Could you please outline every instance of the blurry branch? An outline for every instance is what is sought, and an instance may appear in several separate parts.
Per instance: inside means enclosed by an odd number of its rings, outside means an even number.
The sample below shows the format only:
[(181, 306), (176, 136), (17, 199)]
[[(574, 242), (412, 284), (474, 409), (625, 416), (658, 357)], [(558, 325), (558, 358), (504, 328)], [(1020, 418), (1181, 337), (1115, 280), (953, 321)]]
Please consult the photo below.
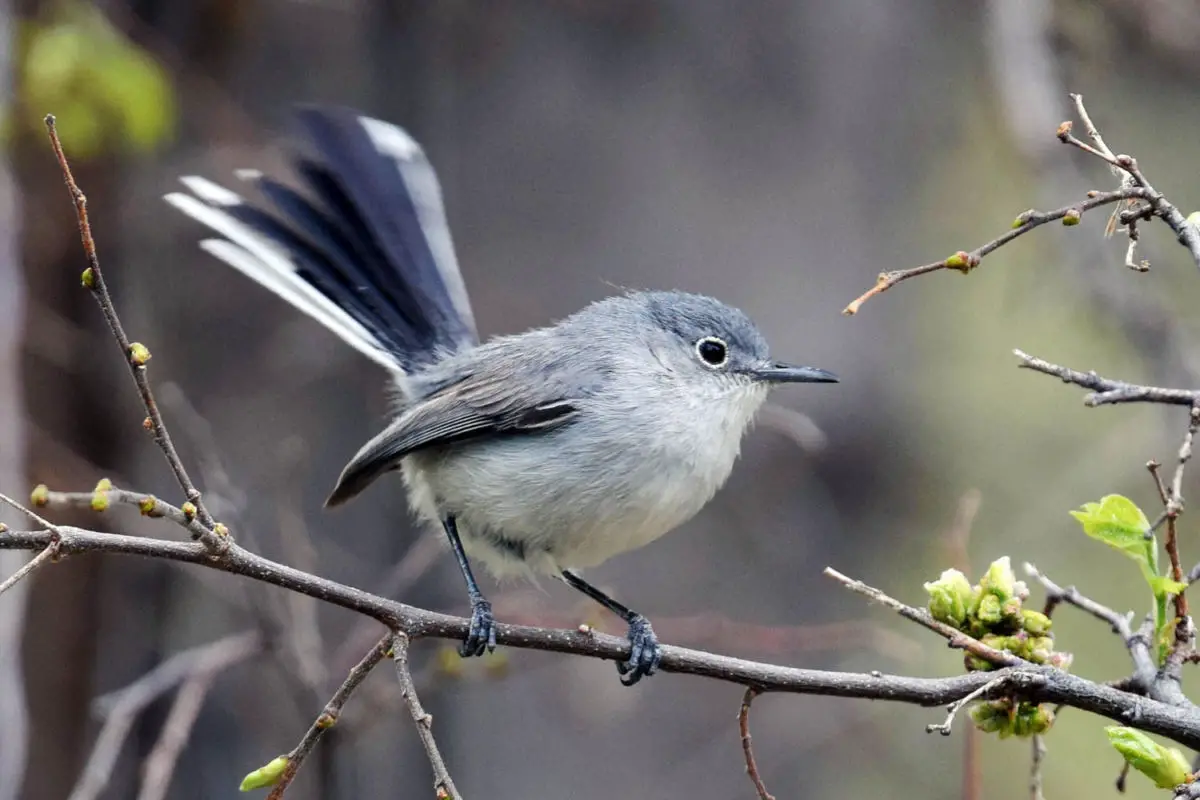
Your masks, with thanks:
[(869, 299), (908, 279), (943, 270), (953, 270), (966, 274), (978, 267), (984, 257), (1037, 227), (1059, 219), (1067, 227), (1078, 224), (1083, 213), (1102, 206), (1122, 203), (1114, 218), (1124, 227), (1130, 241), (1125, 264), (1142, 272), (1148, 265), (1134, 260), (1139, 233), (1135, 223), (1157, 217), (1175, 232), (1177, 239), (1190, 253), (1194, 262), (1200, 268), (1200, 229), (1186, 219), (1181, 212), (1151, 185), (1132, 156), (1114, 154), (1108, 147), (1088, 115), (1080, 95), (1072, 94), (1077, 113), (1095, 145), (1084, 142), (1073, 135), (1071, 121), (1061, 123), (1055, 134), (1059, 140), (1104, 161), (1122, 176), (1121, 188), (1107, 192), (1089, 191), (1085, 200), (1049, 212), (1027, 211), (1017, 217), (1012, 229), (971, 251), (960, 251), (939, 261), (912, 268), (881, 273), (874, 286), (848, 305), (842, 313), (852, 316)]
[(314, 748), (324, 732), (335, 725), (346, 702), (362, 682), (386, 655), (391, 645), (392, 636), (388, 634), (381, 639), (350, 671), (347, 677), (326, 705), (321, 714), (317, 717), (296, 747), (283, 757), (287, 760), (287, 764), (267, 800), (281, 800), (287, 788), (295, 777), (304, 761)]
[[(127, 737), (138, 714), (155, 700), (181, 684), (192, 680), (209, 681), (223, 670), (262, 652), (262, 641), (257, 632), (247, 632), (226, 637), (202, 646), (179, 652), (125, 688), (96, 700), (93, 705), (105, 719), (105, 723), (80, 777), (71, 793), (70, 800), (92, 800), (103, 793)], [(155, 779), (164, 783), (169, 780), (170, 771), (162, 772), (168, 755), (159, 754), (158, 772)], [(181, 738), (186, 738), (186, 730)]]
[(1075, 384), (1092, 392), (1084, 397), (1084, 404), (1089, 407), (1105, 405), (1140, 402), (1173, 405), (1195, 406), (1200, 403), (1200, 390), (1190, 390), (1167, 388), (1136, 384), (1101, 377), (1094, 372), (1083, 372), (1048, 362), (1017, 349), (1013, 353), (1023, 362), (1018, 366), (1061, 379), (1065, 383)]
[(749, 727), (749, 716), (753, 700), (760, 693), (755, 689), (749, 686), (745, 691), (738, 715), (739, 730), (747, 775), (750, 779), (760, 800), (775, 800), (774, 796), (769, 793), (759, 773), (752, 746), (752, 739)]

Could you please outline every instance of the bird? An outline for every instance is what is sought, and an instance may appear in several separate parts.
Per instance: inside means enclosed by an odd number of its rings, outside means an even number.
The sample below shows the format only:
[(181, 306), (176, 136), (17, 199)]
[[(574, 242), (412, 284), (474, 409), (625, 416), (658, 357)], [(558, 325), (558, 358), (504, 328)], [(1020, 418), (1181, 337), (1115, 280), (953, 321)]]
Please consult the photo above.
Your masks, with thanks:
[(616, 664), (623, 684), (632, 685), (659, 669), (663, 650), (649, 620), (582, 578), (581, 571), (649, 544), (699, 513), (730, 476), (744, 436), (771, 389), (783, 383), (838, 382), (831, 371), (773, 361), (764, 335), (745, 313), (709, 296), (675, 290), (626, 291), (594, 302), (551, 325), (481, 341), (453, 245), (437, 174), (421, 146), (403, 128), (344, 107), (307, 105), (295, 109), (295, 120), (307, 144), (291, 152), (295, 178), (291, 185), (252, 169), (236, 173), (262, 198), (257, 203), (198, 174), (180, 177), (185, 190), (167, 193), (164, 200), (214, 233), (199, 246), (311, 317), (386, 372), (399, 395), (391, 420), (348, 461), (325, 504), (340, 507), (390, 472), (399, 472), (412, 509), (424, 523), (442, 528), (466, 584), (471, 613), (469, 630), (458, 650), (463, 657), (482, 655), (496, 647), (496, 620), (471, 566), (481, 562), (495, 578), (554, 576), (619, 616), (628, 627), (629, 656)]

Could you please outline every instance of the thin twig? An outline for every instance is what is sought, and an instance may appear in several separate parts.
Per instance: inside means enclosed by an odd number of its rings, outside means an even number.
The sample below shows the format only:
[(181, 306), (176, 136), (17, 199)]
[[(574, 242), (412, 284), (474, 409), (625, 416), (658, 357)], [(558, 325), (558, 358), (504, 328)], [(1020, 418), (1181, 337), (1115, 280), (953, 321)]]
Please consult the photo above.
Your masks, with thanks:
[(297, 745), (285, 756), (289, 763), (266, 800), (280, 800), (307, 758), (325, 732), (336, 724), (347, 701), (374, 668), (386, 655), (392, 638), (390, 633), (376, 644), (352, 669)]
[(1200, 391), (1158, 387), (1131, 383), (1101, 377), (1094, 372), (1081, 372), (1034, 357), (1016, 348), (1013, 352), (1022, 362), (1019, 367), (1043, 373), (1092, 391), (1083, 401), (1086, 406), (1093, 407), (1110, 404), (1138, 402), (1193, 406), (1200, 402)]
[(974, 701), (982, 698), (990, 692), (1004, 685), (1007, 681), (1007, 677), (1000, 677), (983, 685), (949, 705), (947, 715), (943, 723), (931, 723), (926, 726), (926, 733), (938, 733), (944, 736), (949, 736), (952, 731), (952, 723), (962, 708)]
[(22, 566), (7, 579), (0, 583), (0, 594), (4, 593), (45, 563), (55, 558), (57, 554), (57, 542), (53, 542)]
[(70, 796), (70, 800), (90, 800), (100, 796), (107, 784), (127, 736), (138, 714), (150, 703), (188, 678), (199, 675), (213, 675), (260, 652), (263, 645), (258, 632), (245, 632), (178, 653), (120, 691), (96, 700), (93, 705), (104, 713), (105, 722), (86, 764)]
[(1019, 225), (969, 252), (961, 251), (939, 261), (912, 268), (881, 273), (874, 286), (846, 306), (842, 313), (849, 316), (854, 315), (867, 300), (890, 289), (901, 282), (926, 274), (943, 270), (950, 270), (967, 273), (979, 266), (983, 258), (999, 248), (1047, 223), (1065, 218), (1069, 215), (1077, 216), (1095, 208), (1131, 199), (1149, 199), (1145, 190), (1138, 187), (1098, 193), (1083, 201), (1074, 203), (1049, 212), (1026, 211), (1018, 217)]
[(196, 516), (187, 514), (184, 510), (159, 499), (152, 495), (112, 487), (107, 489), (90, 492), (64, 492), (45, 490), (37, 493), (38, 506), (54, 508), (94, 508), (98, 495), (102, 495), (108, 505), (119, 505), (137, 508), (142, 515), (151, 518), (165, 518), (191, 533), (193, 539), (199, 540), (206, 536), (217, 536), (223, 551), (227, 546), (227, 540), (203, 527)]
[(1059, 127), (1058, 138), (1065, 143), (1078, 148), (1106, 162), (1116, 169), (1128, 174), (1135, 186), (1145, 191), (1144, 199), (1148, 202), (1153, 210), (1175, 233), (1180, 244), (1188, 249), (1196, 265), (1200, 268), (1200, 230), (1186, 220), (1183, 214), (1149, 183), (1133, 157), (1115, 153), (1106, 145), (1084, 106), (1082, 95), (1071, 94), (1077, 112), (1089, 135), (1096, 143), (1096, 147), (1090, 146), (1071, 135), (1069, 122)]
[(746, 772), (751, 781), (760, 800), (775, 800), (774, 796), (768, 791), (759, 773), (752, 746), (752, 739), (749, 727), (749, 718), (752, 702), (759, 693), (754, 687), (747, 687), (744, 693), (738, 716), (739, 728)]
[[(977, 489), (970, 489), (960, 497), (954, 521), (944, 536), (948, 562), (962, 573), (968, 575), (972, 573), (969, 555), (969, 544), (974, 523), (982, 501), (982, 493)], [(980, 754), (981, 732), (973, 726), (967, 729), (963, 735), (963, 760), (961, 800), (983, 800), (983, 778)]]
[(194, 674), (184, 682), (177, 693), (158, 740), (144, 763), (142, 783), (136, 800), (161, 800), (166, 797), (178, 758), (187, 743), (211, 685), (216, 677), (216, 671)]
[(392, 655), (402, 696), (409, 709), (434, 775), (434, 785), (437, 797), (452, 800), (462, 800), (462, 796), (455, 786), (432, 733), (432, 716), (425, 711), (420, 702), (408, 664), (409, 637), (402, 633), (397, 633), (392, 639)]
[[(200, 523), (210, 531), (215, 523), (204, 504), (200, 493), (191, 480), (174, 446), (157, 405), (146, 374), (145, 361), (149, 354), (138, 358), (116, 311), (101, 270), (87, 212), (87, 198), (75, 181), (58, 135), (54, 115), (46, 115), (45, 122), (51, 144), (75, 207), (81, 239), (88, 265), (84, 283), (98, 302), (112, 335), (117, 342), (133, 377), (146, 412), (154, 439), (162, 451), (186, 499), (195, 505)], [(203, 541), (211, 547), (217, 542), (207, 537)]]
[(848, 588), (888, 607), (906, 618), (923, 626), (947, 639), (950, 647), (962, 649), (992, 664), (999, 666), (1020, 666), (1030, 663), (1010, 653), (993, 648), (945, 623), (935, 620), (924, 610), (909, 606), (860, 581), (852, 579), (833, 569), (826, 567), (824, 574), (843, 584)]
[(1032, 737), (1031, 748), (1030, 789), (1030, 800), (1044, 800), (1043, 787), (1043, 776), (1042, 769), (1047, 750), (1044, 735), (1036, 734)]
[(1140, 694), (1148, 692), (1157, 675), (1157, 665), (1151, 652), (1149, 639), (1139, 631), (1135, 632), (1131, 626), (1133, 612), (1123, 615), (1108, 607), (1081, 594), (1074, 586), (1062, 587), (1040, 571), (1032, 564), (1027, 562), (1023, 565), (1026, 575), (1038, 581), (1043, 587), (1047, 594), (1044, 612), (1049, 617), (1060, 603), (1071, 605), (1108, 624), (1114, 633), (1118, 635), (1129, 652), (1134, 663), (1134, 680)]

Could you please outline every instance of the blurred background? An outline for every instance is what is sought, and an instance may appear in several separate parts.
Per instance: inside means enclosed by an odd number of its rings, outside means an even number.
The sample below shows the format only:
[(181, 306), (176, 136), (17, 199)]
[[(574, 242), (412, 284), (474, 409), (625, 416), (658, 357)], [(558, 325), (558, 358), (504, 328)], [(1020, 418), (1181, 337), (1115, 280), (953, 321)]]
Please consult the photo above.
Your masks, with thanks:
[[(651, 547), (615, 559), (589, 576), (652, 619), (664, 641), (797, 666), (956, 675), (962, 660), (939, 641), (822, 579), (827, 564), (919, 605), (924, 581), (965, 560), (974, 579), (991, 559), (1007, 554), (1120, 609), (1149, 607), (1134, 566), (1085, 537), (1066, 511), (1115, 491), (1155, 509), (1147, 459), (1172, 460), (1185, 422), (1182, 412), (1150, 407), (1082, 408), (1080, 391), (1015, 368), (1011, 348), (1127, 380), (1196, 385), (1196, 269), (1160, 224), (1144, 229), (1145, 275), (1124, 268), (1124, 241), (1102, 239), (1106, 209), (1068, 230), (1051, 225), (990, 256), (970, 278), (942, 272), (902, 285), (847, 319), (839, 312), (881, 272), (933, 261), (996, 236), (1027, 207), (1053, 208), (1117, 183), (1104, 166), (1055, 141), (1056, 124), (1072, 115), (1067, 91), (1081, 92), (1112, 148), (1134, 154), (1152, 182), (1188, 214), (1197, 159), (1200, 6), (1186, 0), (995, 0), (978, 3), (778, 0), (438, 0), (27, 0), (0, 4), (0, 73), (7, 147), (0, 169), (0, 490), (20, 497), (36, 484), (87, 491), (100, 479), (179, 500), (118, 355), (79, 276), (84, 265), (73, 215), (40, 120), (53, 111), (89, 204), (102, 263), (131, 337), (147, 344), (168, 425), (211, 506), (243, 543), (270, 557), (415, 604), (463, 614), (460, 574), (410, 523), (398, 484), (379, 485), (343, 511), (324, 513), (320, 503), (345, 460), (378, 428), (388, 402), (379, 371), (308, 320), (197, 249), (201, 230), (159, 201), (188, 172), (228, 181), (243, 166), (286, 175), (289, 106), (302, 100), (345, 103), (409, 128), (438, 167), (461, 264), (484, 335), (522, 331), (626, 286), (708, 292), (745, 309), (767, 333), (779, 357), (836, 370), (840, 386), (787, 388), (748, 439), (731, 482), (699, 517)], [(380, 633), (352, 615), (204, 570), (123, 558), (79, 557), (43, 570), (0, 601), (0, 798), (66, 798), (92, 752), (102, 719), (92, 701), (128, 685), (177, 652), (245, 631), (265, 631), (273, 647), (216, 675), (165, 793), (172, 798), (232, 797), (242, 775), (293, 747), (344, 675)], [(413, 648), (419, 686), (458, 786), (469, 798), (750, 797), (735, 720), (740, 688), (668, 674), (624, 690), (609, 663), (522, 651), (464, 664), (434, 641)], [(963, 797), (965, 723), (948, 739), (923, 734), (941, 710), (781, 695), (755, 704), (754, 743), (765, 782), (779, 798)], [(297, 778), (289, 798), (429, 797), (429, 770), (388, 668), (370, 678)], [(1066, 710), (1047, 740), (1046, 797), (1109, 796), (1120, 765), (1096, 717)], [(620, 629), (565, 587), (486, 584), (500, 619), (571, 626), (587, 620)], [(169, 692), (134, 716), (102, 797), (136, 797), (175, 700)], [(1068, 607), (1057, 615), (1058, 648), (1076, 652), (1075, 672), (1100, 680), (1125, 676), (1128, 661), (1116, 637)], [(985, 797), (1027, 796), (1029, 742), (988, 738), (979, 747)], [(57, 513), (59, 520), (174, 539), (180, 531), (115, 509), (104, 515)], [(980, 500), (965, 553), (951, 534), (959, 508)], [(1183, 553), (1198, 559), (1194, 523), (1183, 518)], [(4, 575), (26, 556), (0, 552)], [(1135, 774), (1129, 796), (1156, 792)]]

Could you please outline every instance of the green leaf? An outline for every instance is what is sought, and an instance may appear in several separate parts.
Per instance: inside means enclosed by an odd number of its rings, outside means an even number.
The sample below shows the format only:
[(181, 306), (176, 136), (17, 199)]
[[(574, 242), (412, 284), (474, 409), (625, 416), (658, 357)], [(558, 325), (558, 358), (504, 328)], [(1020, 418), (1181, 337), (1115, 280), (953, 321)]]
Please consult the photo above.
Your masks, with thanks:
[(244, 777), (239, 787), (240, 791), (244, 792), (273, 786), (279, 782), (289, 763), (289, 759), (285, 756), (279, 756), (258, 769), (251, 772)]
[(1129, 499), (1119, 495), (1107, 495), (1098, 503), (1086, 503), (1081, 510), (1069, 512), (1081, 523), (1086, 534), (1124, 553), (1136, 561), (1151, 566), (1145, 534), (1151, 525), (1143, 512)]
[(1117, 726), (1109, 726), (1104, 728), (1113, 747), (1118, 750), (1129, 765), (1148, 777), (1159, 788), (1171, 788), (1187, 781), (1190, 774), (1190, 766), (1182, 754), (1178, 749), (1165, 747), (1155, 742), (1145, 734), (1132, 728)]

